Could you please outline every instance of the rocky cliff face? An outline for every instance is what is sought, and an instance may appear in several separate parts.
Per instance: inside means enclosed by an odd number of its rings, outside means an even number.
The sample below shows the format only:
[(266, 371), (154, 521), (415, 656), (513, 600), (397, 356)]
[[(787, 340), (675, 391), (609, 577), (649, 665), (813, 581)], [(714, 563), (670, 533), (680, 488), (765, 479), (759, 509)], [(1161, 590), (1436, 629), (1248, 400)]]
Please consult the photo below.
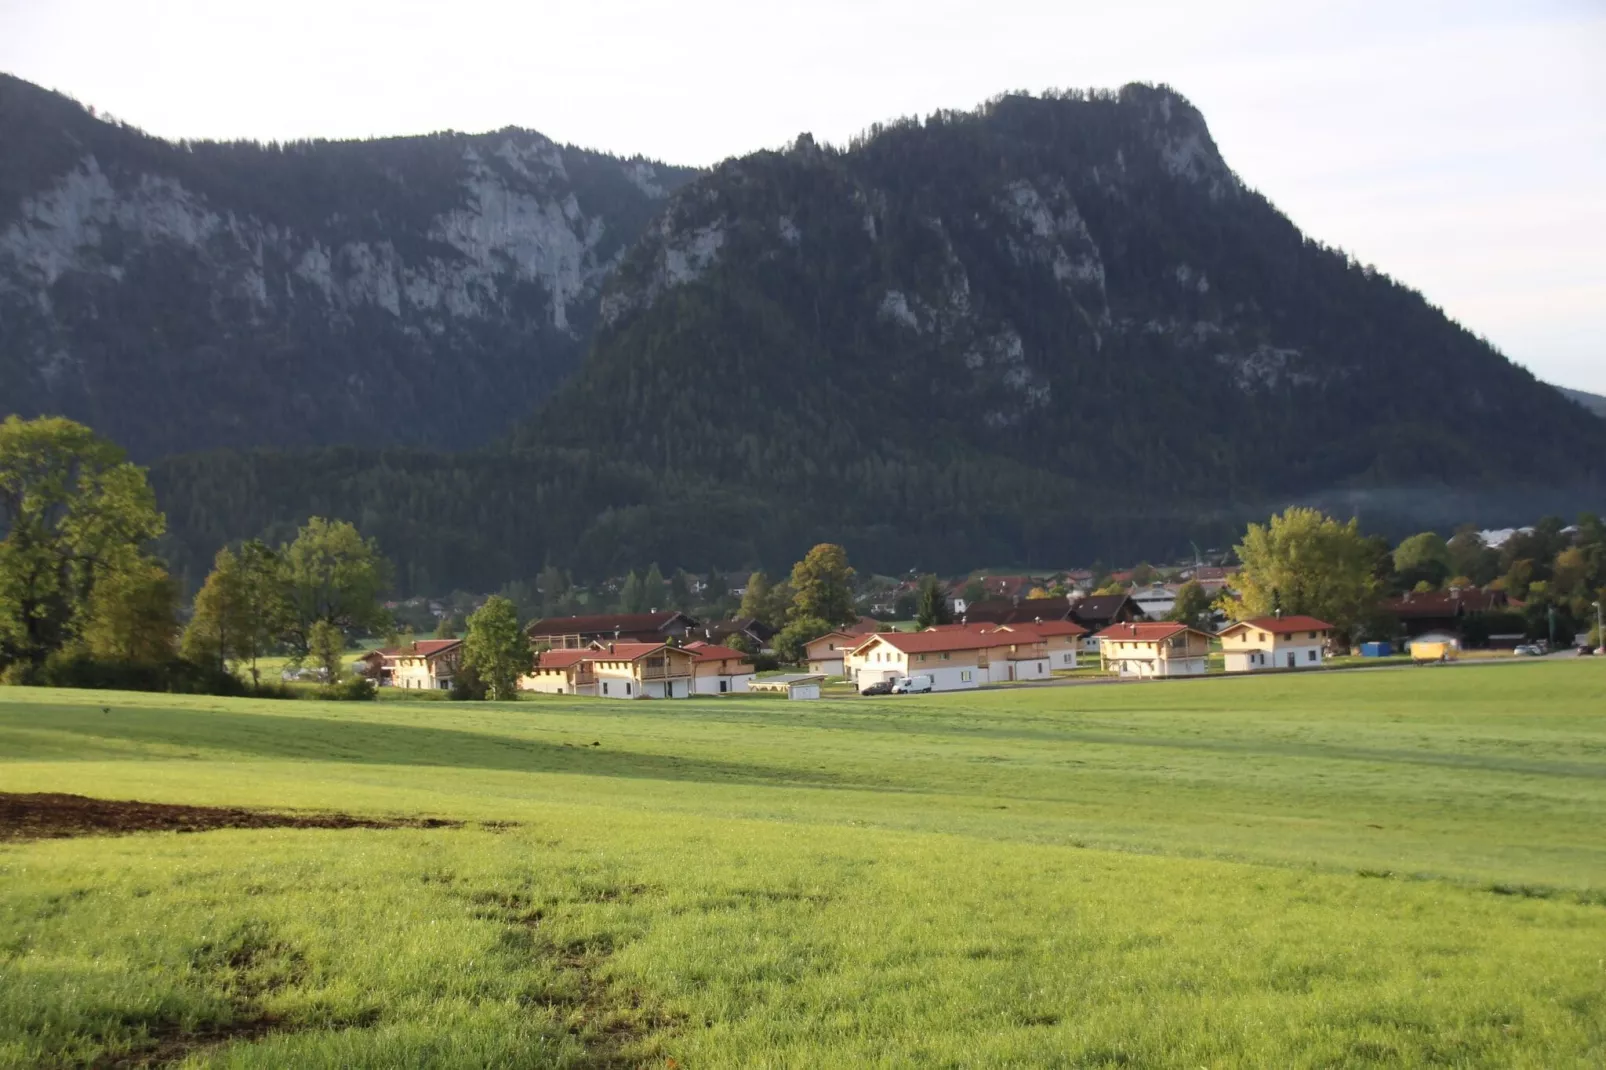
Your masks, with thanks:
[(0, 287), (0, 350), (7, 412), (60, 412), (83, 419), (142, 456), (215, 446), (415, 443), (457, 448), (483, 443), (534, 407), (578, 361), (593, 324), (602, 284), (663, 202), (693, 171), (575, 150), (525, 130), (349, 143), (172, 145), (102, 120), (55, 95), (0, 76)]

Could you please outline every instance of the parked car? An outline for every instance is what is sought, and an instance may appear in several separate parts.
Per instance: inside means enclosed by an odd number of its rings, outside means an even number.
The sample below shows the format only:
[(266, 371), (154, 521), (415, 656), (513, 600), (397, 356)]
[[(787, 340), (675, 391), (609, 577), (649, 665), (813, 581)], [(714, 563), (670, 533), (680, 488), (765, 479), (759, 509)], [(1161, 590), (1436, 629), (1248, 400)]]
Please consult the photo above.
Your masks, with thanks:
[(1576, 654), (1579, 656), (1593, 656), (1598, 652), (1586, 644), (1576, 647)]
[(1544, 652), (1541, 647), (1535, 644), (1521, 644), (1514, 648), (1514, 654), (1521, 656), (1542, 656)]
[(893, 693), (893, 681), (884, 679), (879, 681), (871, 683), (860, 690), (860, 694), (864, 696), (884, 695)]
[(891, 691), (895, 694), (906, 694), (930, 692), (932, 688), (932, 681), (929, 676), (919, 675), (900, 679), (893, 683)]

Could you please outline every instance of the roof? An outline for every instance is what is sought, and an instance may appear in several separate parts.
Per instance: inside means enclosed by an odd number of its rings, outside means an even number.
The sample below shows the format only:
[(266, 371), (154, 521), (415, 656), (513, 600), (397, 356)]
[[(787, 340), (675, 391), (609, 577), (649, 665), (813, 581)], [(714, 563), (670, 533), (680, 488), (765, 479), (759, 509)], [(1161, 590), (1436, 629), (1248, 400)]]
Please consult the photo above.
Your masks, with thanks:
[(591, 660), (634, 660), (652, 653), (673, 648), (662, 642), (632, 642), (626, 641), (614, 642), (594, 641), (591, 647), (586, 650)]
[(848, 646), (862, 641), (868, 635), (860, 633), (854, 633), (844, 630), (835, 630), (823, 634), (805, 643), (805, 648), (827, 639), (849, 640)]
[(749, 655), (730, 647), (700, 642), (686, 644), (685, 649), (695, 654), (698, 660), (714, 661), (729, 660), (746, 661)]
[(628, 633), (657, 631), (678, 618), (685, 618), (692, 626), (697, 623), (679, 611), (662, 611), (653, 613), (596, 615), (546, 618), (532, 622), (525, 630), (532, 635), (554, 635)]
[(1466, 613), (1481, 612), (1505, 606), (1508, 600), (1504, 592), (1498, 591), (1487, 592), (1476, 588), (1467, 588), (1454, 591), (1412, 592), (1383, 602), (1382, 609), (1399, 619), (1453, 617)]
[(536, 667), (542, 669), (551, 669), (566, 668), (596, 656), (596, 651), (586, 649), (546, 650), (537, 656)]
[(1096, 638), (1128, 641), (1151, 642), (1167, 639), (1181, 632), (1192, 632), (1208, 638), (1208, 635), (1179, 622), (1134, 622), (1114, 624), (1097, 633)]
[(1280, 616), (1266, 616), (1238, 621), (1222, 629), (1221, 635), (1241, 626), (1245, 626), (1279, 635), (1310, 631), (1333, 630), (1333, 625), (1314, 617), (1303, 615)]
[(1090, 595), (1079, 600), (1070, 607), (1070, 612), (1077, 620), (1085, 622), (1111, 621), (1131, 598), (1125, 594), (1113, 595)]
[(846, 634), (856, 636), (866, 635), (875, 633), (880, 630), (881, 622), (871, 617), (861, 615), (851, 624), (845, 626), (840, 630)]
[(762, 641), (767, 639), (775, 634), (776, 630), (751, 617), (740, 617), (729, 620), (716, 622), (699, 626), (700, 630), (710, 638), (718, 638), (739, 633), (746, 633)]
[(1072, 612), (1072, 604), (1068, 598), (1060, 596), (1046, 598), (1024, 599), (1018, 602), (1005, 599), (989, 599), (971, 603), (967, 606), (965, 614), (967, 620), (974, 622), (1008, 623), (1013, 621), (1030, 622), (1039, 618), (1063, 620)]
[(432, 657), (461, 644), (462, 640), (456, 639), (431, 639), (417, 641), (406, 647), (397, 649), (393, 656), (419, 656)]
[(1008, 634), (979, 628), (970, 629), (918, 632), (894, 632), (865, 637), (865, 642), (879, 638), (903, 653), (929, 653), (950, 651), (991, 649), (1009, 643)]
[(1060, 636), (1077, 636), (1087, 634), (1088, 629), (1073, 621), (1059, 620), (1044, 620), (1042, 621), (1022, 621), (998, 626), (1019, 634), (1033, 633), (1044, 638)]

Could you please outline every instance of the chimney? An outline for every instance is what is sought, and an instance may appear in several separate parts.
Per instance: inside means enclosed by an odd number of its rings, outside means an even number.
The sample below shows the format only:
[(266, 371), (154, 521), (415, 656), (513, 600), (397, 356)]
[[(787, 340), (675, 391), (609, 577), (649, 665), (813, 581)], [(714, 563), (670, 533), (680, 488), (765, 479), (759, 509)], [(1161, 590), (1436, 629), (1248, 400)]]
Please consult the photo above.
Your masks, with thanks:
[(1275, 611), (1275, 617), (1279, 620), (1281, 620), (1283, 614), (1280, 606)]
[(608, 651), (611, 655), (615, 652), (615, 644), (610, 642), (608, 646)]

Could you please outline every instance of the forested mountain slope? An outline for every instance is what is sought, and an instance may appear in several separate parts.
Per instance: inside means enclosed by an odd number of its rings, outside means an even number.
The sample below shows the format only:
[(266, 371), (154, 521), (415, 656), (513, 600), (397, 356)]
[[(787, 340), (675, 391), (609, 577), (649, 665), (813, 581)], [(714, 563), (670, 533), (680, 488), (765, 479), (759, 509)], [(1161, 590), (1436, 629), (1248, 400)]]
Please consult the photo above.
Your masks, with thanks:
[[(172, 145), (96, 119), (71, 102), (10, 79), (0, 85), (0, 139), (27, 148), (0, 161), (0, 346), (6, 411), (66, 411), (144, 456), (209, 447), (156, 463), (152, 479), (170, 516), (174, 564), (195, 573), (223, 540), (284, 531), (313, 513), (348, 517), (380, 539), (410, 590), (492, 586), (552, 561), (591, 575), (637, 566), (784, 565), (819, 537), (844, 542), (859, 563), (881, 571), (1148, 556), (1228, 535), (1245, 519), (1295, 500), (1362, 506), (1373, 524), (1507, 523), (1599, 505), (1606, 426), (1393, 280), (1311, 240), (1226, 166), (1198, 112), (1170, 89), (1133, 85), (1111, 93), (1003, 97), (977, 110), (879, 126), (841, 150), (801, 137), (788, 151), (755, 153), (701, 174), (581, 152), (523, 131), (294, 146)], [(216, 450), (217, 446), (333, 444), (339, 448)]]
[(520, 441), (587, 445), (761, 489), (778, 481), (818, 498), (882, 499), (913, 478), (936, 498), (962, 460), (986, 458), (991, 483), (1013, 470), (1029, 483), (1052, 475), (1075, 498), (1244, 501), (1347, 484), (1434, 480), (1462, 486), (1502, 486), (1554, 465), (1576, 470), (1581, 446), (1602, 441), (1599, 423), (1398, 283), (1306, 238), (1262, 196), (1244, 188), (1218, 155), (1201, 115), (1170, 90), (1133, 86), (1097, 98), (1004, 98), (981, 110), (885, 127), (844, 153), (821, 149), (805, 137), (791, 150), (734, 160), (682, 192), (629, 255), (603, 297), (603, 322), (591, 356)]
[(1606, 418), (1606, 396), (1596, 394), (1588, 392), (1558, 387), (1561, 393), (1569, 399), (1600, 417)]
[(100, 117), (66, 98), (0, 74), (0, 410), (65, 414), (89, 423), (142, 457), (214, 447), (413, 443), (453, 449), (482, 444), (528, 413), (582, 359), (602, 284), (624, 252), (691, 170), (577, 150), (525, 130), (289, 145), (169, 143)]

